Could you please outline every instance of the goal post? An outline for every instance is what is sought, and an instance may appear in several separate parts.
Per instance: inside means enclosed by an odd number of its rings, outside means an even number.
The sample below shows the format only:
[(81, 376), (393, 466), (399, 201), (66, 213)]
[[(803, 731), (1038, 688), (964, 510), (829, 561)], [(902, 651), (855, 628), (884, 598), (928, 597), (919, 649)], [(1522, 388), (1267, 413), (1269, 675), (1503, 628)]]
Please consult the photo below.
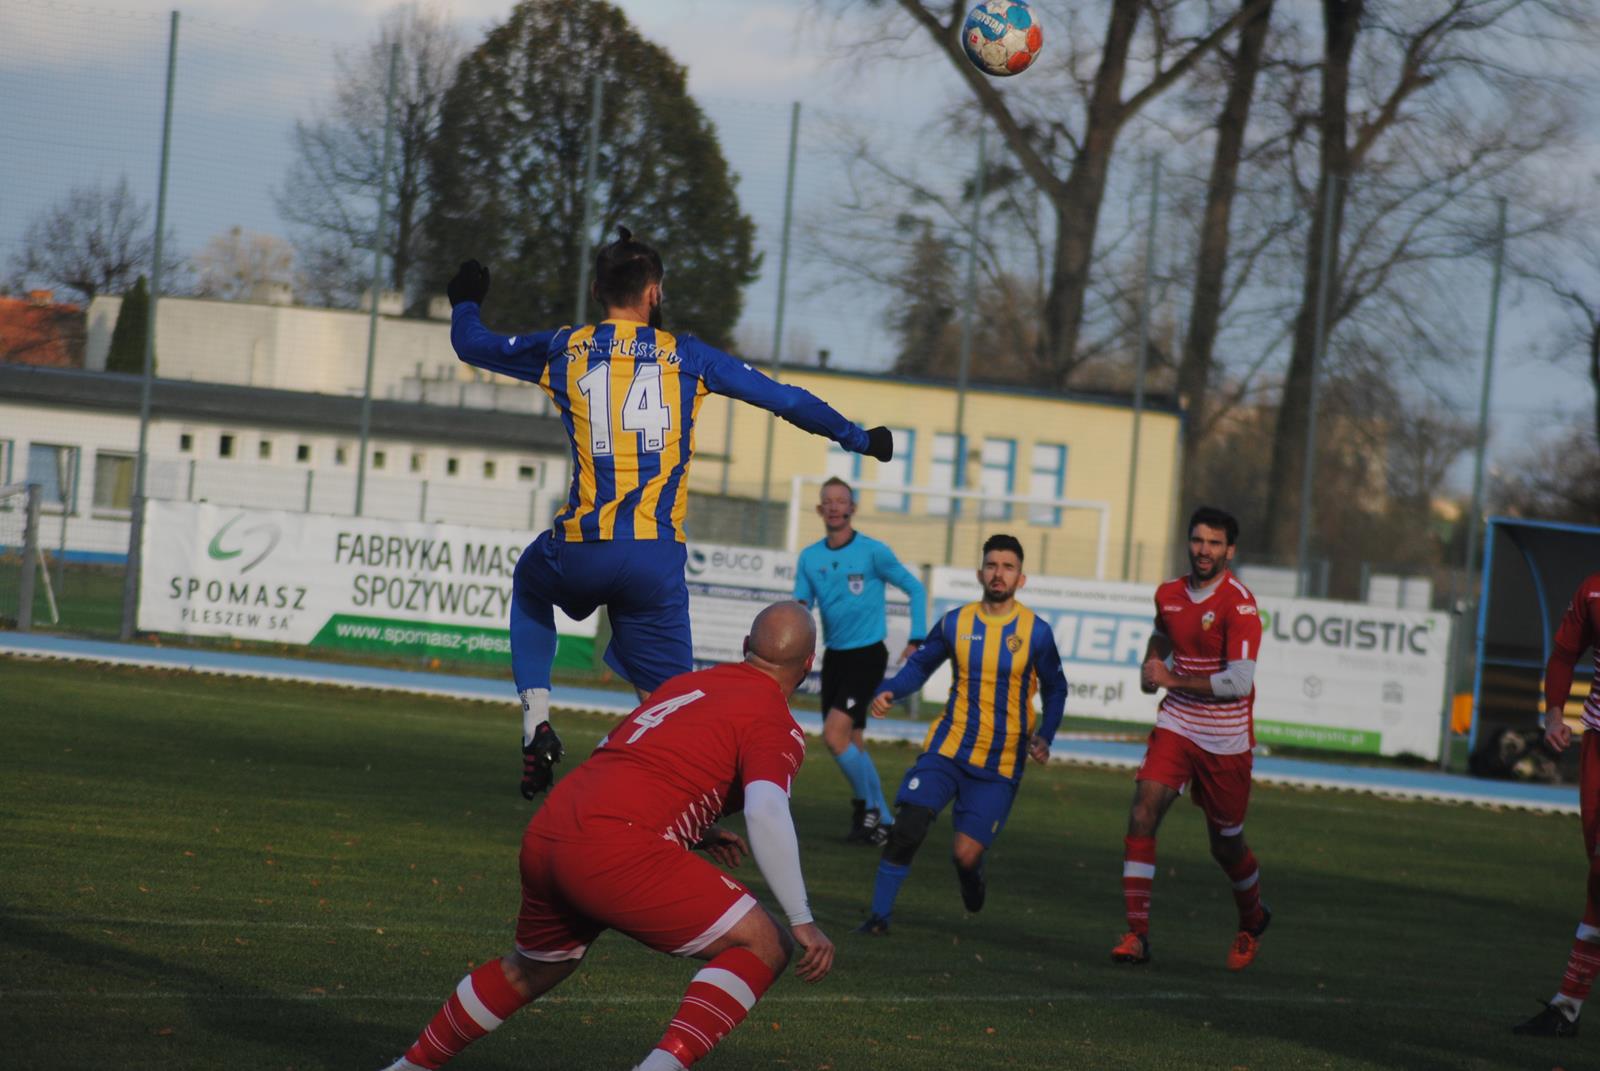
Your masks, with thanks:
[[(888, 542), (903, 560), (937, 564), (959, 564), (975, 555), (985, 538), (996, 531), (1009, 531), (1023, 541), (1028, 564), (1040, 573), (1108, 578), (1111, 505), (1104, 501), (1062, 498), (973, 489), (936, 488), (889, 482), (850, 482), (858, 501), (857, 526)], [(832, 477), (825, 475), (795, 475), (791, 479), (785, 548), (796, 553), (808, 542), (803, 529), (822, 485)], [(952, 561), (947, 561), (946, 546), (953, 546)]]
[(35, 570), (39, 561), (38, 524), (40, 501), (40, 485), (18, 483), (0, 486), (0, 625), (10, 624), (20, 631), (31, 631), (34, 596)]

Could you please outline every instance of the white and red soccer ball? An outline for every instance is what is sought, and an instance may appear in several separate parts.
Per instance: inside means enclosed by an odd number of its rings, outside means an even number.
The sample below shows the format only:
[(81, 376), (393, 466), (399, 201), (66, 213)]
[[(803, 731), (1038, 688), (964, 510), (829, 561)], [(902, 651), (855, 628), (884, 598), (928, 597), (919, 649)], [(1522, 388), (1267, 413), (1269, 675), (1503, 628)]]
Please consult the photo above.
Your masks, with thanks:
[(1005, 77), (1017, 74), (1031, 66), (1040, 52), (1043, 42), (1042, 29), (1028, 4), (1020, 0), (982, 0), (968, 14), (962, 29), (962, 43), (967, 57), (978, 69), (991, 76)]

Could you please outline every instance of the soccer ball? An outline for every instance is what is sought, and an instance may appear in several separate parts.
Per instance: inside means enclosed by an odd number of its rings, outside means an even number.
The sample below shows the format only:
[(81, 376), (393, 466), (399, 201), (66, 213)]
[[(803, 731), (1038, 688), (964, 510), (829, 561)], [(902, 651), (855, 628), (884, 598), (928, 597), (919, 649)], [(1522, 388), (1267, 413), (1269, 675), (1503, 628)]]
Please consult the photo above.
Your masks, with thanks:
[(978, 69), (991, 76), (1005, 77), (1020, 73), (1033, 63), (1042, 47), (1042, 29), (1028, 4), (1020, 0), (982, 0), (967, 15), (962, 31), (962, 43), (967, 57)]

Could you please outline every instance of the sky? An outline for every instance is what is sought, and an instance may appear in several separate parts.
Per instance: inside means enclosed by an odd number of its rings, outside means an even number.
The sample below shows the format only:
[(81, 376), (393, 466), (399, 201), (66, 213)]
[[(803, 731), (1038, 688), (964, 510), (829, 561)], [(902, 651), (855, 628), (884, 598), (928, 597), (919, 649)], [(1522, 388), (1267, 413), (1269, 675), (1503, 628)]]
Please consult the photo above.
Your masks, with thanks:
[[(972, 146), (919, 141), (919, 131), (966, 90), (943, 56), (927, 54), (875, 59), (844, 51), (862, 25), (816, 17), (812, 0), (616, 0), (643, 33), (688, 67), (690, 90), (717, 126), (766, 259), (762, 277), (747, 293), (741, 337), (772, 337), (790, 103), (804, 102), (795, 214), (802, 226), (849, 192), (842, 171), (827, 152), (833, 124), (847, 119), (881, 140), (905, 164), (923, 169), (967, 164)], [(170, 220), (182, 246), (191, 250), (230, 226), (283, 234), (272, 195), (289, 158), (288, 131), (294, 118), (311, 114), (333, 83), (332, 49), (365, 44), (390, 0), (198, 0), (182, 5)], [(74, 183), (113, 181), (123, 173), (142, 196), (154, 194), (169, 4), (150, 0), (5, 0), (0, 12), (0, 205), (0, 264), (12, 259), (27, 221)], [(1547, 360), (1550, 309), (1530, 293), (1512, 290), (1502, 313), (1491, 420), (1491, 462), (1503, 462), (1563, 418), (1590, 411), (1592, 392), (1577, 363)], [(839, 366), (879, 368), (891, 360), (882, 296), (839, 287), (826, 269), (798, 258), (792, 266), (785, 335), (791, 360), (826, 346)], [(452, 0), (446, 8), (470, 41), (510, 11), (509, 0)], [(1476, 416), (1481, 343), (1443, 390), (1463, 413)], [(1464, 338), (1482, 339), (1490, 277), (1485, 263), (1481, 294), (1465, 295), (1461, 309)], [(1465, 463), (1451, 474), (1458, 486), (1471, 478)], [(1006, 85), (1009, 92), (1027, 92), (1025, 75)]]

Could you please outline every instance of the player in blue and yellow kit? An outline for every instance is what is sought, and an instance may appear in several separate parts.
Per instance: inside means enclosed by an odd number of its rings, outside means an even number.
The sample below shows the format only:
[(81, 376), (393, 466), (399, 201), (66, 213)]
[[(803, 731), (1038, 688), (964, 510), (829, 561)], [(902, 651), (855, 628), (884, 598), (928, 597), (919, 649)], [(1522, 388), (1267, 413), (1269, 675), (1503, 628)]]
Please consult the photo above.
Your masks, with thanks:
[[(854, 492), (847, 482), (835, 476), (822, 485), (817, 512), (825, 524), (826, 537), (800, 551), (796, 569), (794, 599), (820, 611), (825, 646), (821, 672), (821, 705), (824, 740), (853, 791), (853, 815), (848, 841), (880, 844), (892, 822), (876, 768), (865, 752), (864, 728), (868, 709), (887, 668), (885, 584), (894, 584), (910, 598), (911, 636), (920, 637), (926, 628), (926, 590), (887, 545), (854, 530), (852, 520), (855, 510)], [(918, 641), (911, 642), (898, 657), (902, 662), (916, 652)]]
[[(1012, 536), (999, 534), (987, 539), (978, 578), (983, 590), (982, 600), (947, 612), (933, 628), (921, 648), (895, 677), (885, 682), (872, 704), (872, 715), (884, 717), (893, 701), (918, 690), (942, 661), (952, 660), (953, 678), (943, 716), (929, 729), (924, 752), (907, 773), (897, 795), (898, 818), (886, 842), (877, 873), (869, 919), (855, 932), (872, 935), (887, 935), (892, 907), (915, 854), (941, 809), (954, 799), (952, 853), (966, 910), (977, 913), (986, 896), (983, 856), (1007, 821), (1028, 757), (1044, 764), (1064, 712), (1068, 686), (1050, 625), (1014, 599), (1024, 582), (1022, 545)], [(1043, 715), (1037, 725), (1031, 704), (1036, 690), (1041, 696)]]
[(573, 475), (568, 500), (546, 531), (525, 550), (515, 568), (510, 620), (513, 672), (524, 712), (522, 795), (530, 799), (549, 785), (563, 749), (548, 720), (551, 674), (557, 643), (553, 607), (578, 620), (606, 605), (613, 633), (604, 660), (644, 697), (669, 678), (692, 669), (684, 522), (696, 416), (708, 392), (748, 401), (855, 452), (890, 460), (893, 441), (886, 427), (863, 430), (799, 387), (780, 384), (692, 336), (675, 336), (659, 328), (664, 268), (658, 253), (621, 228), (619, 239), (599, 249), (592, 292), (606, 313), (602, 323), (508, 336), (491, 333), (480, 321), (480, 306), (489, 288), (489, 272), (476, 261), (464, 262), (446, 290), (453, 306), (451, 340), (460, 360), (479, 368), (535, 383), (553, 399), (569, 438)]

